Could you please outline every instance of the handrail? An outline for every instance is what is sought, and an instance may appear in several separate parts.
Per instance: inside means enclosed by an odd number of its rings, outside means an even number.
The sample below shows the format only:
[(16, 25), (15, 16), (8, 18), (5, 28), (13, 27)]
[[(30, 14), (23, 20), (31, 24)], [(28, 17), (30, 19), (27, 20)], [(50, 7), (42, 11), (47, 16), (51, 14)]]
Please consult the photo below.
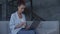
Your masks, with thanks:
[(33, 12), (32, 16), (33, 14), (32, 19), (33, 20), (34, 19), (40, 21), (41, 20), (42, 21), (46, 21), (46, 20), (42, 18)]

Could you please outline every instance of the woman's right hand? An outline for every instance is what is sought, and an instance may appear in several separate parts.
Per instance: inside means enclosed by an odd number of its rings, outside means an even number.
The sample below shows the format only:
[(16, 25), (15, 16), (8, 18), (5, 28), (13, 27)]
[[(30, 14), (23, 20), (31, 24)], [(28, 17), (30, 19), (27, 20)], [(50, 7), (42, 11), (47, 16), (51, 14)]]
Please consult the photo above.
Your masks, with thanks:
[(21, 27), (26, 23), (21, 23), (17, 25), (16, 25), (14, 29), (16, 29)]

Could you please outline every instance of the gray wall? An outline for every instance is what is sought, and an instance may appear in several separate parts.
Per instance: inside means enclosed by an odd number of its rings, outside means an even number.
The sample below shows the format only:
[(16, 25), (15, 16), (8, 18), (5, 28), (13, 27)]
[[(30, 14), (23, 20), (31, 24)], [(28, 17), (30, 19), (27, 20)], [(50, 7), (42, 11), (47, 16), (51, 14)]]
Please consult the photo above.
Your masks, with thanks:
[(36, 30), (37, 34), (59, 34), (59, 21), (41, 21), (39, 26), (38, 26)]
[[(50, 33), (54, 34), (52, 33), (58, 34), (59, 32), (59, 21), (41, 21), (41, 23), (39, 25), (36, 29), (36, 33), (39, 34), (47, 34), (45, 33), (52, 34)], [(9, 26), (9, 21), (0, 21), (0, 34), (9, 34), (10, 33)], [(31, 25), (33, 21), (27, 21), (28, 25)]]
[(45, 19), (46, 20), (60, 20), (59, 16), (60, 18), (60, 5), (59, 0), (33, 0), (33, 11), (39, 16)]
[(9, 23), (8, 25), (9, 21), (0, 21), (0, 34), (9, 34)]

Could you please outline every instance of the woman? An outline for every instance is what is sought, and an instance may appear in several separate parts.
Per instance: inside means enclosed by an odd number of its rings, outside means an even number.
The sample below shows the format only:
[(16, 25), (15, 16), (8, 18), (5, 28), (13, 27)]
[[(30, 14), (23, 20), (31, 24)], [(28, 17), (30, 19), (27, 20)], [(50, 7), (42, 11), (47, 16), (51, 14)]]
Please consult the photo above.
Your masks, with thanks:
[(19, 3), (18, 6), (18, 10), (14, 13), (12, 14), (10, 20), (10, 25), (9, 23), (10, 26), (11, 34), (17, 34), (17, 32), (23, 28), (25, 28), (26, 24), (26, 22), (25, 15), (21, 12), (23, 12), (25, 7), (26, 7), (24, 2), (23, 1), (19, 1), (21, 2), (17, 2)]

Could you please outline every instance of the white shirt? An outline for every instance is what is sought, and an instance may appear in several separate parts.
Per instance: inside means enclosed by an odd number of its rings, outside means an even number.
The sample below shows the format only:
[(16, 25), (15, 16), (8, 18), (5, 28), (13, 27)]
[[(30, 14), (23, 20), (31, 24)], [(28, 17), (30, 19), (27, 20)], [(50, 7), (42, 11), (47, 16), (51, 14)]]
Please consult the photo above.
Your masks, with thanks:
[(22, 14), (22, 18), (20, 19), (18, 16), (17, 12), (16, 12), (12, 14), (10, 20), (9, 27), (10, 25), (11, 34), (17, 34), (17, 33), (20, 29), (25, 28), (25, 25), (24, 25), (21, 27), (17, 29), (14, 29), (16, 25), (21, 24), (19, 23), (25, 22), (26, 24), (25, 16), (26, 15)]

